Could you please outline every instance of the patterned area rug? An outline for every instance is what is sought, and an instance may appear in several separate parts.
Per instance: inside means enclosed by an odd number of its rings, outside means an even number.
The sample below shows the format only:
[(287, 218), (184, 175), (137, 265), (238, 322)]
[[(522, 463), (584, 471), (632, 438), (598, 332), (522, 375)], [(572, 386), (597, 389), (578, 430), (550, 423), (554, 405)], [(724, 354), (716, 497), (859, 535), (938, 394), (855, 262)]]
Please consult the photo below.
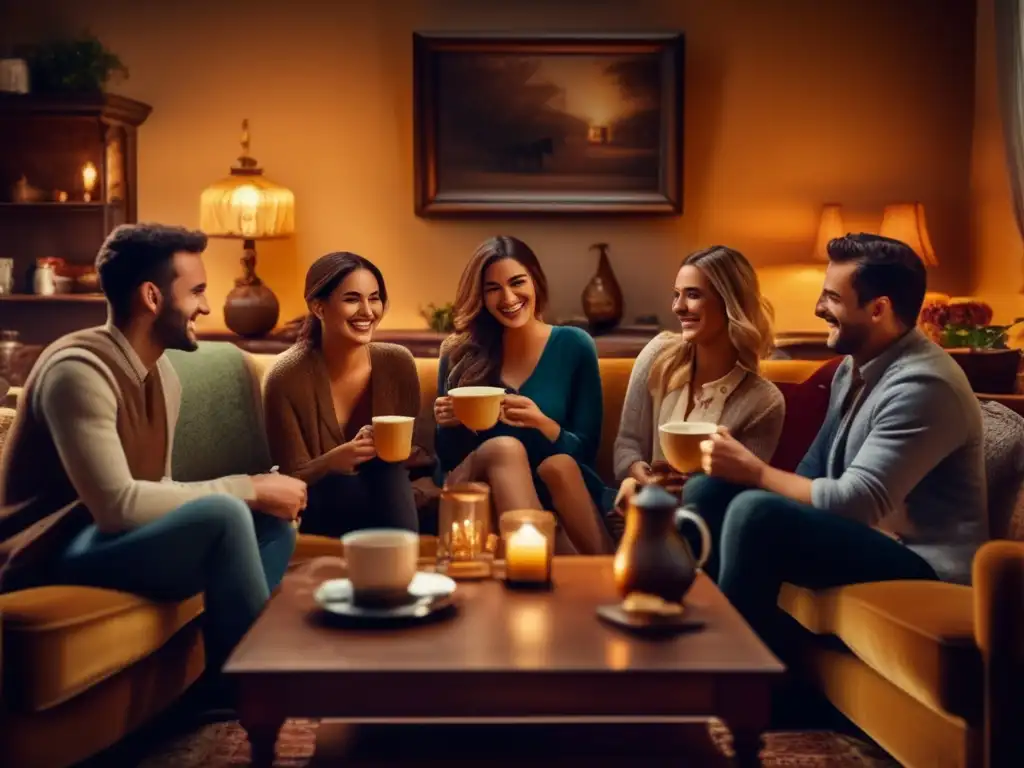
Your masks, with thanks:
[[(806, 732), (777, 732), (768, 734), (762, 760), (765, 768), (887, 768), (898, 765), (876, 746), (846, 735), (830, 731), (810, 731)], [(245, 733), (236, 722), (209, 725), (158, 748), (139, 764), (139, 768), (223, 768), (249, 765), (249, 746)], [(321, 763), (314, 756), (320, 722), (313, 720), (289, 720), (279, 736), (275, 768), (314, 768)], [(712, 720), (709, 725), (710, 738), (721, 758), (731, 757), (731, 736), (723, 724)], [(679, 760), (678, 765), (706, 765), (721, 762), (713, 757), (710, 762)], [(388, 760), (380, 764), (398, 765)], [(459, 762), (450, 758), (444, 763)], [(472, 760), (479, 765), (482, 761)]]

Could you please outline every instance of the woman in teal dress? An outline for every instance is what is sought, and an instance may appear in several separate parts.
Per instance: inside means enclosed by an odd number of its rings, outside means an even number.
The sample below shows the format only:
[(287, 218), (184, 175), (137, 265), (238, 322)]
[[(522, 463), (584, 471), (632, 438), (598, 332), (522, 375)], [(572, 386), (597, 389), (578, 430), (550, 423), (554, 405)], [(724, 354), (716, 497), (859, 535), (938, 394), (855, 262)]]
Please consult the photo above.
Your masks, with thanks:
[[(435, 416), (438, 425), (436, 443), (440, 467), (448, 482), (477, 480), (489, 483), (496, 512), (520, 508), (551, 508), (573, 549), (585, 555), (610, 552), (611, 539), (598, 511), (608, 490), (593, 469), (600, 441), (603, 410), (600, 375), (595, 344), (589, 335), (578, 328), (546, 325), (541, 318), (547, 302), (547, 282), (536, 255), (517, 238), (502, 236), (485, 241), (476, 251), (462, 274), (454, 307), (455, 334), (442, 345)], [(500, 421), (492, 428), (475, 434), (456, 420), (448, 392), (457, 386), (499, 386), (506, 390)]]

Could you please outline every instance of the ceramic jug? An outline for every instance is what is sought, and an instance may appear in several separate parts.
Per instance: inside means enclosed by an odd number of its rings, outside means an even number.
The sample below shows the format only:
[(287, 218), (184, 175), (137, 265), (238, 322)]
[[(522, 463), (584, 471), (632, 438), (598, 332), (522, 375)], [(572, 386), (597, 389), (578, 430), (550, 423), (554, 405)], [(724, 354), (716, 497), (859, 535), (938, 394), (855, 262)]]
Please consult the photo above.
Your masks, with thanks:
[[(659, 485), (648, 484), (629, 500), (626, 515), (626, 528), (613, 562), (613, 570), (616, 587), (621, 597), (637, 592), (655, 595), (669, 602), (680, 602), (692, 586), (700, 569), (710, 555), (712, 543), (709, 529), (702, 518), (691, 509), (679, 507), (678, 499)], [(678, 525), (691, 521), (699, 529), (701, 540), (701, 553), (696, 557), (685, 538), (678, 533)]]

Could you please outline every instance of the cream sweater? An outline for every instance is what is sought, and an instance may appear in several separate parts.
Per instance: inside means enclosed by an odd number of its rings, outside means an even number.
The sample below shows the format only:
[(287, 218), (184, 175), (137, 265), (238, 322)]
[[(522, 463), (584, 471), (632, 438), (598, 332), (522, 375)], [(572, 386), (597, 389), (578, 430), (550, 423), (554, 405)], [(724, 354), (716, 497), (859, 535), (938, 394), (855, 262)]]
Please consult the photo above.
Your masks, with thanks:
[[(701, 399), (707, 400), (705, 407), (706, 416), (702, 418), (728, 427), (733, 436), (764, 461), (771, 461), (782, 432), (785, 415), (785, 399), (775, 385), (753, 372), (735, 370), (718, 382), (705, 385)], [(637, 358), (631, 373), (614, 448), (614, 468), (616, 479), (620, 482), (628, 475), (630, 467), (637, 461), (649, 463), (660, 455), (655, 442), (658, 438), (656, 426), (676, 418), (679, 408), (674, 403), (682, 397), (678, 391), (667, 393), (664, 402), (650, 393), (649, 380), (654, 361), (671, 339), (667, 336), (658, 336), (646, 345)], [(723, 396), (717, 388), (724, 389), (724, 403), (720, 401)]]
[[(40, 373), (31, 406), (45, 421), (69, 479), (83, 504), (88, 508), (100, 530), (111, 533), (132, 529), (157, 519), (186, 502), (211, 494), (226, 493), (251, 502), (255, 497), (252, 481), (248, 476), (232, 476), (204, 482), (177, 483), (170, 480), (170, 462), (181, 393), (180, 381), (168, 359), (163, 355), (152, 370), (147, 370), (127, 340), (116, 327), (108, 324), (107, 330), (124, 355), (124, 363), (142, 385), (147, 376), (161, 376), (167, 413), (167, 442), (165, 479), (161, 482), (135, 480), (131, 474), (117, 429), (117, 389), (111, 373), (103, 373), (107, 367), (91, 352), (76, 350), (54, 354)], [(83, 357), (92, 358), (93, 363), (86, 362)]]

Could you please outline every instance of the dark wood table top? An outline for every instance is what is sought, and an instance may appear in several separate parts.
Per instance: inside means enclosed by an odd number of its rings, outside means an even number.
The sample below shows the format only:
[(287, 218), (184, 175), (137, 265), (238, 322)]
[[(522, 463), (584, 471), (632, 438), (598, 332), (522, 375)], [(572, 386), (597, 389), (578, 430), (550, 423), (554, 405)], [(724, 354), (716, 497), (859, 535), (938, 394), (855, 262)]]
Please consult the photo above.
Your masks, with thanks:
[[(510, 592), (495, 580), (459, 583), (459, 611), (453, 618), (412, 628), (364, 630), (333, 628), (320, 624), (312, 594), (320, 580), (341, 574), (324, 569), (315, 579), (299, 570), (289, 575), (224, 668), (239, 684), (239, 720), (248, 733), (254, 767), (271, 766), (278, 730), (287, 717), (334, 718), (354, 723), (454, 725), (504, 722), (523, 726), (542, 723), (646, 724), (718, 716), (730, 726), (738, 766), (758, 766), (761, 736), (770, 719), (770, 687), (785, 670), (708, 578), (701, 576), (687, 597), (687, 609), (708, 619), (705, 628), (669, 639), (639, 639), (598, 621), (596, 606), (617, 602), (610, 557), (556, 557), (553, 592)], [(411, 738), (396, 731), (389, 738)]]
[(557, 557), (554, 564), (555, 589), (548, 593), (511, 592), (494, 580), (459, 583), (459, 610), (455, 618), (411, 628), (387, 630), (359, 630), (328, 627), (318, 623), (312, 592), (317, 583), (297, 573), (289, 575), (260, 618), (230, 658), (225, 671), (240, 678), (287, 677), (338, 681), (349, 677), (377, 685), (391, 685), (395, 679), (420, 675), (450, 680), (454, 677), (478, 676), (497, 686), (502, 678), (513, 675), (520, 681), (536, 672), (553, 684), (561, 677), (621, 677), (626, 673), (678, 676), (776, 676), (785, 670), (708, 578), (701, 576), (687, 598), (688, 609), (707, 618), (706, 628), (666, 640), (654, 641), (636, 638), (600, 622), (594, 612), (599, 605), (617, 602), (609, 557)]

